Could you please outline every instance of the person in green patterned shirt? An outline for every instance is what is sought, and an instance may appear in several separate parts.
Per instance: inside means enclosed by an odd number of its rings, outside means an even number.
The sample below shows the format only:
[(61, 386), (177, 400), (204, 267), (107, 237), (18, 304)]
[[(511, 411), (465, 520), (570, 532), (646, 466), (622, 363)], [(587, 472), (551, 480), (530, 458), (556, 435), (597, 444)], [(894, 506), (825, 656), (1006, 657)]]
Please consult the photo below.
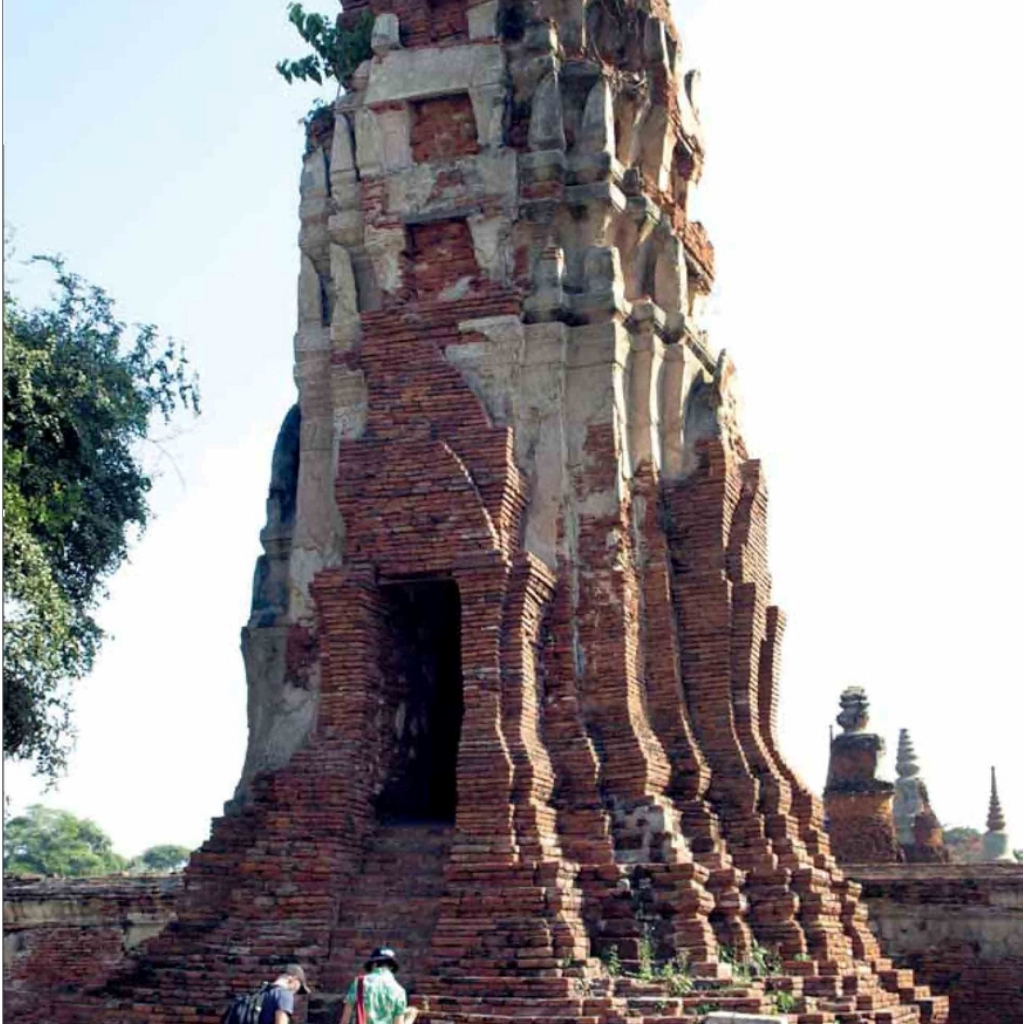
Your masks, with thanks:
[(398, 970), (398, 962), (393, 950), (387, 946), (374, 949), (365, 965), (367, 973), (356, 978), (350, 986), (344, 1000), (345, 1004), (340, 1024), (413, 1024), (418, 1012), (416, 1008), (408, 1008), (406, 992), (396, 979), (395, 974)]

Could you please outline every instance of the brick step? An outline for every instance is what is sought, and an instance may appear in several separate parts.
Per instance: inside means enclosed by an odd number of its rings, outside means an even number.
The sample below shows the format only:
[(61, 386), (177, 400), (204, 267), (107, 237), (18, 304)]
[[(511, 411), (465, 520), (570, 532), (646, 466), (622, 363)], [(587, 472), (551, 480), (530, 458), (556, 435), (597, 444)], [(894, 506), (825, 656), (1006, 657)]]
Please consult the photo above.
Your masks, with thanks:
[[(584, 999), (580, 997), (569, 999), (514, 999), (496, 998), (462, 999), (455, 997), (445, 998), (428, 999), (429, 1009), (424, 1008), (422, 1012), (434, 1015), (452, 1013), (486, 1014), (491, 1012), (511, 1016), (528, 1017), (547, 1020), (553, 1018), (583, 1014), (585, 1010)], [(417, 998), (416, 1003), (420, 1004), (424, 1001)]]
[(446, 885), (441, 877), (423, 879), (415, 883), (404, 880), (397, 880), (393, 878), (383, 879), (378, 882), (365, 878), (360, 880), (360, 895), (343, 900), (343, 907), (365, 912), (369, 912), (374, 905), (379, 906), (383, 903), (408, 903), (428, 900), (435, 902), (445, 895)]
[[(463, 1013), (442, 1013), (424, 1012), (416, 1019), (427, 1024), (506, 1024), (506, 1022), (519, 1022), (535, 1019), (528, 1016), (515, 1016), (487, 1013), (483, 1014)], [(600, 1016), (571, 1016), (545, 1018), (546, 1024), (610, 1024), (613, 1019)]]
[(884, 987), (892, 991), (909, 987), (914, 984), (914, 974), (912, 970), (906, 969), (894, 969), (890, 970), (877, 970), (876, 975)]
[(916, 1002), (919, 1000), (930, 998), (931, 994), (930, 988), (926, 985), (912, 985), (907, 987), (899, 989), (897, 993), (901, 1002), (905, 1003)]
[(646, 1016), (649, 1011), (655, 1012), (667, 1017), (678, 1017), (683, 1011), (683, 1003), (681, 997), (651, 996), (631, 996), (626, 999), (627, 1008), (641, 1013)]
[(894, 993), (880, 992), (881, 993), (863, 994), (859, 994), (855, 996), (855, 1005), (858, 1010), (870, 1010), (881, 1009), (901, 1005), (900, 997)]
[(808, 995), (825, 998), (838, 998), (843, 995), (842, 978), (831, 976), (827, 977), (803, 977), (803, 992)]
[(395, 948), (400, 964), (399, 978), (408, 990), (416, 991), (425, 965), (445, 890), (444, 871), (454, 834), (454, 827), (429, 823), (390, 823), (379, 825), (367, 848), (361, 872), (353, 882), (350, 893), (343, 893), (337, 920), (331, 934), (331, 955), (327, 973), (334, 983), (359, 970), (365, 957), (372, 947), (388, 944)]
[(703, 1006), (710, 1007), (716, 1011), (732, 1011), (740, 1013), (761, 1013), (764, 1009), (765, 1000), (763, 995), (757, 994), (751, 996), (741, 997), (701, 993), (686, 996), (681, 998), (682, 1007), (684, 1011), (694, 1011)]
[(645, 1015), (639, 1018), (631, 1017), (629, 1020), (631, 1024), (686, 1024), (690, 1022), (697, 1024), (703, 1019), (699, 1016), (682, 1014), (674, 1016), (658, 1015)]
[(917, 1024), (920, 1020), (920, 1013), (916, 1006), (899, 1005), (891, 1008), (872, 1010), (860, 1010), (850, 1007), (846, 1007), (842, 1009), (833, 1009), (836, 1021), (842, 1024), (861, 1024), (865, 1021), (871, 1021), (875, 1024)]
[(493, 998), (499, 992), (501, 998), (520, 998), (533, 999), (556, 998), (571, 998), (574, 979), (545, 977), (519, 977), (512, 975), (494, 974), (444, 977), (428, 976), (423, 979), (420, 991), (425, 998), (457, 997), (464, 1000), (468, 997)]
[(949, 998), (944, 995), (929, 995), (922, 997), (918, 997), (913, 1000), (914, 1004), (919, 1008), (921, 1024), (945, 1024), (949, 1019)]

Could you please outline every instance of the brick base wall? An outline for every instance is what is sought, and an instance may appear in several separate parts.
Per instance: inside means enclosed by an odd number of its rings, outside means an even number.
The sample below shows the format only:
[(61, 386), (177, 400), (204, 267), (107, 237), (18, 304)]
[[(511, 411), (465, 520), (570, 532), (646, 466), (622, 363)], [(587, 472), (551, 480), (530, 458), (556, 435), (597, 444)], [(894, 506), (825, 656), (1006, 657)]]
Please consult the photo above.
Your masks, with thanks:
[(863, 897), (868, 905), (872, 922), (887, 953), (902, 965), (913, 969), (919, 981), (950, 997), (950, 1019), (957, 1024), (1012, 1024), (1022, 1019), (1022, 868), (1018, 865), (989, 864), (967, 865), (849, 865), (846, 870), (864, 886)]
[(39, 991), (76, 991), (101, 983), (117, 968), (129, 962), (137, 948), (175, 918), (174, 901), (183, 886), (181, 877), (112, 877), (81, 879), (42, 879), (10, 877), (4, 878), (4, 910), (3, 977), (6, 1011), (11, 1014), (36, 1003)]

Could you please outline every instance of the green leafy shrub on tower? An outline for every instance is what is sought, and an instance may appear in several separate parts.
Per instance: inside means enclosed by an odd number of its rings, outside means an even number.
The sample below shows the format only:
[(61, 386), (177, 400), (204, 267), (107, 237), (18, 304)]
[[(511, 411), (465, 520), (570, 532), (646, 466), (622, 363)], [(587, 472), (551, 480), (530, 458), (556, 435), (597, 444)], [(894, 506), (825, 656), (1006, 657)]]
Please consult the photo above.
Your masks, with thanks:
[(371, 12), (365, 11), (349, 26), (343, 27), (329, 15), (306, 11), (300, 3), (293, 2), (288, 5), (288, 19), (305, 43), (311, 47), (314, 52), (298, 59), (288, 59), (277, 62), (276, 69), (289, 84), (296, 80), (307, 81), (323, 84), (325, 80), (333, 78), (339, 83), (339, 89), (347, 87), (357, 67), (372, 56), (371, 37), (374, 19)]

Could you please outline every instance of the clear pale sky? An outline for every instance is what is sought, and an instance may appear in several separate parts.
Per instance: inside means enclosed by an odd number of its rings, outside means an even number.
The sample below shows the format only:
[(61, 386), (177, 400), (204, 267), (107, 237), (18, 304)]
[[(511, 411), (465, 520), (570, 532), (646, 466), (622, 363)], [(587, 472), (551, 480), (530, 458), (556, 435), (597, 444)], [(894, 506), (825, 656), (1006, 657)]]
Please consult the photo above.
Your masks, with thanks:
[[(869, 690), (873, 724), (888, 740), (890, 778), (898, 728), (909, 726), (936, 811), (944, 823), (984, 828), (990, 765), (996, 765), (1011, 834), (1024, 836), (1021, 741), (1024, 613), (1021, 456), (1024, 353), (1024, 138), (1023, 7), (995, 0), (963, 5), (867, 0), (854, 6), (794, 0), (676, 0), (691, 61), (701, 68), (708, 157), (698, 208), (716, 245), (719, 274), (709, 329), (738, 365), (747, 443), (768, 471), (775, 597), (788, 614), (781, 699), (782, 747), (809, 783), (821, 790), (838, 693), (851, 682)], [(96, 820), (126, 855), (162, 841), (198, 845), (238, 779), (245, 745), (245, 685), (237, 637), (247, 615), (274, 435), (295, 394), (291, 378), (302, 116), (318, 90), (284, 85), (272, 68), (277, 58), (300, 54), (278, 0), (180, 0), (172, 5), (6, 0), (4, 30), (5, 216), (20, 255), (60, 251), (73, 269), (113, 294), (125, 319), (153, 322), (185, 344), (202, 377), (205, 415), (145, 457), (161, 476), (153, 493), (155, 520), (111, 585), (100, 619), (113, 636), (74, 698), (79, 738), (68, 777), (42, 800)], [(5, 785), (14, 812), (39, 798), (39, 788), (22, 766), (7, 766)], [(31, 291), (31, 277), (15, 265), (6, 271)]]

